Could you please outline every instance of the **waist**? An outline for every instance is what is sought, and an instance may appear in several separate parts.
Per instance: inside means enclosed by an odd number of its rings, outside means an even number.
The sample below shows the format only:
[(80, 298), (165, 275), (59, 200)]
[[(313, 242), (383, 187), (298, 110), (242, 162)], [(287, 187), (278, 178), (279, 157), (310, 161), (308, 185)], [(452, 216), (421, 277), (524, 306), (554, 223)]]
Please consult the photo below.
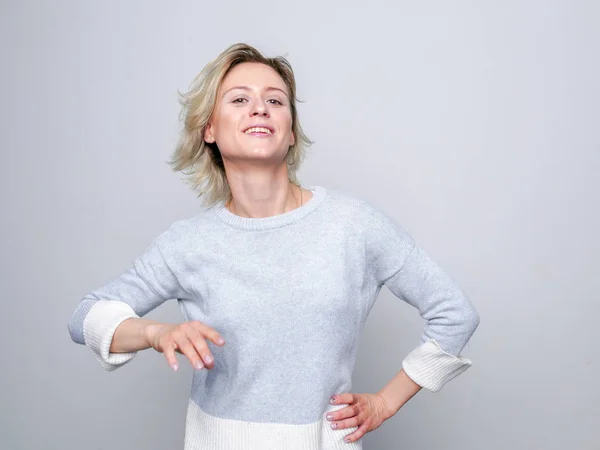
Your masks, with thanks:
[(351, 391), (351, 368), (343, 364), (337, 366), (323, 367), (318, 370), (308, 370), (300, 364), (292, 365), (281, 365), (277, 362), (270, 362), (266, 364), (236, 365), (229, 367), (223, 364), (224, 359), (216, 359), (215, 367), (209, 371), (204, 370), (195, 372), (190, 399), (204, 412), (213, 416), (247, 422), (296, 424), (314, 423), (321, 417), (327, 407), (332, 406), (328, 403), (331, 396)]
[[(185, 432), (185, 450), (362, 450), (362, 441), (347, 443), (343, 441), (344, 437), (355, 431), (357, 427), (338, 430), (333, 430), (325, 416), (329, 412), (342, 408), (347, 405), (329, 405), (317, 421), (302, 424), (270, 422), (256, 422), (217, 417), (202, 410), (194, 401), (190, 399), (187, 412)], [(281, 409), (294, 409), (294, 404), (281, 405)]]

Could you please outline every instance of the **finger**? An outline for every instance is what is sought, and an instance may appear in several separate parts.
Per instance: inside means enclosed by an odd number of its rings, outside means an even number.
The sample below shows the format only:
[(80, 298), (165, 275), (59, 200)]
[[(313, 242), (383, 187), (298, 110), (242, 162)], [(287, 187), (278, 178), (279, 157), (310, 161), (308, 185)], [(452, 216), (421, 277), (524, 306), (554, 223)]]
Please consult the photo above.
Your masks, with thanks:
[(191, 343), (187, 337), (183, 337), (179, 342), (178, 340), (178, 345), (181, 351), (188, 359), (194, 368), (199, 369), (197, 370), (203, 369), (204, 365), (200, 356), (197, 352), (194, 345)]
[(367, 426), (364, 422), (357, 430), (350, 434), (345, 437), (344, 440), (346, 442), (354, 442), (358, 440), (364, 436), (366, 434), (367, 430)]
[(359, 408), (355, 405), (348, 405), (348, 406), (341, 408), (338, 410), (328, 413), (326, 417), (329, 420), (340, 420), (352, 417), (357, 416), (359, 412)]
[(192, 324), (199, 330), (201, 335), (212, 342), (218, 345), (224, 345), (225, 341), (218, 331), (206, 324), (199, 321), (193, 321)]
[(205, 339), (201, 333), (197, 330), (193, 328), (187, 329), (187, 337), (194, 347), (197, 353), (201, 357), (204, 366), (211, 370), (214, 366), (214, 359)]
[(164, 348), (163, 353), (169, 365), (174, 371), (178, 371), (178, 365), (177, 360), (175, 354), (175, 345), (173, 344), (174, 345), (169, 345)]
[(343, 394), (338, 394), (331, 397), (330, 399), (330, 403), (335, 404), (350, 404), (355, 403), (356, 398), (354, 394), (350, 393), (341, 393)]
[(359, 426), (359, 418), (356, 416), (351, 418), (332, 422), (331, 424), (331, 428), (334, 429), (345, 429)]

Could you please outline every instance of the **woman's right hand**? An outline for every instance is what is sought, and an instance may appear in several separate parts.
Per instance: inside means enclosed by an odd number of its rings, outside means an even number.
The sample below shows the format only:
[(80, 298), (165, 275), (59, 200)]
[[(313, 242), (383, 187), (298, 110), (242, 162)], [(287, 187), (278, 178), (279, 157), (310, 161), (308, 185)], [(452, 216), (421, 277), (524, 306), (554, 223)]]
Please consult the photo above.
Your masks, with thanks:
[(191, 321), (178, 324), (154, 323), (147, 325), (146, 334), (149, 345), (157, 351), (164, 354), (171, 368), (175, 371), (178, 369), (178, 364), (175, 356), (175, 352), (183, 354), (187, 357), (194, 368), (201, 369), (204, 367), (211, 370), (214, 366), (214, 359), (207, 344), (207, 339), (218, 345), (224, 345), (224, 340), (216, 330), (209, 326), (199, 321)]

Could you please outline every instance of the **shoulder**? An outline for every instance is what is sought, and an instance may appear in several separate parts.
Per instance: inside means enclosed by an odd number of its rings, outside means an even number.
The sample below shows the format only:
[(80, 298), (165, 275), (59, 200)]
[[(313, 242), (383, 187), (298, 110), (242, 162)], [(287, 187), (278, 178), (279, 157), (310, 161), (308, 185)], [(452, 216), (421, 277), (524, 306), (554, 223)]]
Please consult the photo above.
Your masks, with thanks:
[(361, 195), (347, 191), (338, 189), (328, 189), (328, 200), (331, 208), (343, 216), (348, 216), (354, 220), (367, 225), (372, 225), (381, 222), (397, 222), (393, 217), (372, 201)]
[(355, 231), (364, 236), (367, 246), (377, 249), (384, 247), (393, 248), (411, 248), (414, 244), (414, 240), (396, 217), (389, 213), (372, 201), (360, 195), (335, 189), (327, 192), (333, 213), (336, 219), (348, 224)]
[(167, 249), (190, 248), (191, 245), (198, 242), (200, 238), (206, 236), (210, 228), (214, 226), (208, 208), (198, 213), (174, 220), (155, 237), (154, 244), (158, 245)]

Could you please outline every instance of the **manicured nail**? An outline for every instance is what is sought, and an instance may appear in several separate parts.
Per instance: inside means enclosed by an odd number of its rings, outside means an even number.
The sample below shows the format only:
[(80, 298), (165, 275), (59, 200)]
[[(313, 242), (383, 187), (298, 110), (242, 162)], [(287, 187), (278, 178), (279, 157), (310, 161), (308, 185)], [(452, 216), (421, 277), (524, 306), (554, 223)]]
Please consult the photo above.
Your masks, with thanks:
[(335, 398), (333, 397), (330, 398), (330, 403), (335, 404)]
[(195, 369), (201, 370), (204, 366), (201, 362), (197, 362), (195, 366), (197, 368)]
[(327, 414), (326, 417), (328, 420), (332, 420), (333, 419), (333, 415), (331, 414)]
[(210, 364), (213, 360), (213, 358), (209, 355), (208, 355), (203, 359), (207, 362), (206, 363)]
[(218, 345), (219, 344), (223, 344), (224, 342), (224, 341), (220, 336), (217, 340)]
[(173, 371), (177, 371), (178, 369), (178, 365), (177, 363), (173, 363), (171, 366), (173, 370)]
[(336, 423), (332, 423), (331, 426), (332, 429), (336, 429), (338, 426), (338, 424)]
[(346, 437), (345, 439), (344, 437), (344, 441), (347, 443), (349, 443), (350, 442), (350, 438)]

